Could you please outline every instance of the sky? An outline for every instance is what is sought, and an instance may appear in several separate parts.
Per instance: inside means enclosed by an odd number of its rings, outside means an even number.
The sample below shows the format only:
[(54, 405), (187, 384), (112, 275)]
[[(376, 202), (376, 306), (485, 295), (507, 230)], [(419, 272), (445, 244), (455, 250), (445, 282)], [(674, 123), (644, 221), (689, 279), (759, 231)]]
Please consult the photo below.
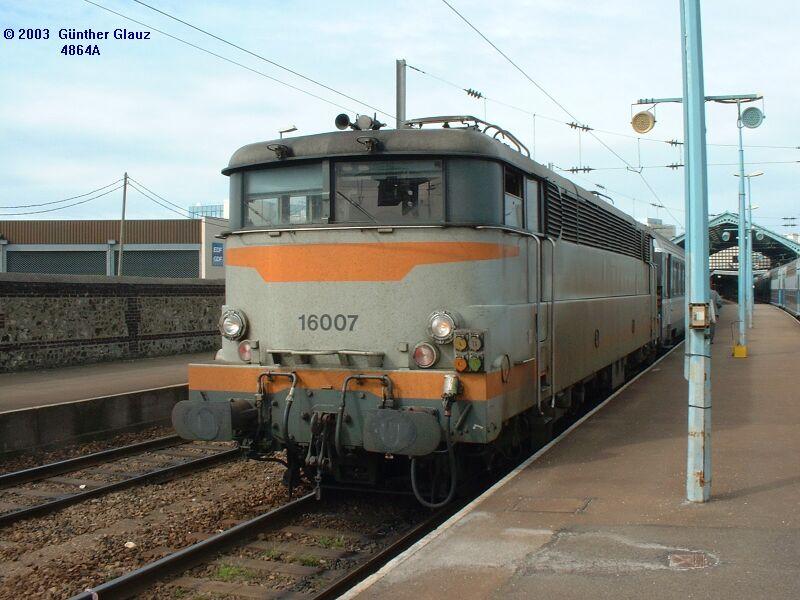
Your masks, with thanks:
[[(396, 58), (426, 72), (408, 71), (408, 117), (469, 113), (507, 128), (528, 145), (537, 161), (564, 169), (579, 166), (597, 170), (568, 176), (581, 186), (611, 195), (617, 207), (641, 220), (653, 217), (684, 225), (683, 170), (657, 166), (682, 162), (681, 148), (662, 141), (682, 138), (682, 111), (677, 103), (656, 107), (656, 127), (638, 141), (629, 124), (637, 98), (681, 96), (679, 0), (503, 0), (495, 2), (456, 0), (449, 1), (582, 124), (590, 126), (613, 152), (588, 135), (566, 126), (574, 119), (531, 83), (439, 0), (207, 1), (146, 0), (149, 4), (357, 99), (348, 99), (202, 34), (130, 0), (95, 0), (104, 6), (146, 24), (138, 25), (81, 0), (2, 0), (0, 10), (0, 192), (0, 219), (27, 218), (58, 219), (119, 218), (121, 189), (77, 206), (63, 207), (93, 196), (81, 196), (70, 202), (15, 209), (5, 207), (47, 203), (90, 192), (120, 179), (125, 171), (153, 192), (179, 206), (224, 203), (229, 181), (220, 173), (237, 147), (278, 137), (278, 130), (297, 126), (296, 136), (331, 131), (338, 112), (370, 114), (380, 108), (379, 119), (394, 125)], [(760, 129), (744, 130), (746, 172), (765, 172), (751, 183), (755, 222), (782, 233), (800, 230), (782, 227), (782, 217), (800, 217), (800, 85), (795, 74), (800, 60), (800, 5), (793, 0), (766, 0), (757, 4), (740, 0), (703, 1), (703, 41), (706, 94), (762, 93), (766, 119)], [(736, 106), (708, 103), (706, 109), (709, 169), (709, 213), (738, 210)], [(127, 206), (127, 218), (178, 218), (133, 190)], [(322, 101), (167, 37), (154, 27), (328, 100)], [(60, 28), (113, 32), (108, 40), (82, 41), (58, 39)], [(63, 55), (65, 44), (97, 44), (100, 55)], [(115, 29), (152, 32), (149, 40), (118, 40), (111, 37)], [(19, 29), (49, 29), (49, 39), (19, 39)], [(461, 88), (474, 88), (491, 100), (472, 99)], [(20, 213), (53, 209), (57, 211), (24, 215)]]

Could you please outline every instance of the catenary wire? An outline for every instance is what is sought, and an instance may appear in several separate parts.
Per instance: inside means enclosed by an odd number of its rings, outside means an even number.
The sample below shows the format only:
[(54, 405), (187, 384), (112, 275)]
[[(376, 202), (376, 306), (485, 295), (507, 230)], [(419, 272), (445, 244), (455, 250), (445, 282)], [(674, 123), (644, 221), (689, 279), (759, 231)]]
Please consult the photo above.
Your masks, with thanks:
[(70, 204), (49, 209), (34, 211), (29, 211), (18, 213), (0, 213), (0, 216), (21, 216), (39, 214), (48, 213), (62, 210), (89, 202), (97, 199), (120, 189), (122, 189), (123, 185), (119, 185), (119, 186), (104, 192), (93, 197)]
[[(578, 118), (536, 81), (523, 69), (506, 54), (478, 29), (463, 15), (446, 0), (441, 1), (447, 6), (472, 29), (514, 67), (521, 74), (547, 97), (576, 122), (582, 122)], [(616, 157), (633, 170), (634, 166), (612, 148), (592, 131), (587, 131), (591, 136)]]
[[(539, 113), (480, 93), (480, 98), (485, 100), (523, 113), (533, 117), (551, 121), (574, 129), (574, 125), (557, 118)], [(672, 146), (683, 145), (683, 141), (675, 139), (669, 140), (654, 138), (643, 137), (611, 130), (591, 127), (591, 129), (600, 133), (635, 140)], [(476, 91), (459, 85), (440, 76), (408, 63), (407, 67), (424, 75), (463, 92)], [(800, 150), (800, 146), (782, 145), (768, 145), (746, 144), (743, 148), (778, 149), (785, 149)], [(738, 144), (713, 143), (708, 142), (706, 146), (725, 147), (738, 147)]]
[(110, 13), (137, 24), (157, 32), (183, 44), (227, 62), (275, 82), (299, 92), (332, 105), (349, 112), (357, 113), (355, 109), (348, 107), (304, 89), (296, 86), (229, 58), (207, 49), (150, 25), (120, 13), (91, 0), (84, 0), (84, 1)]
[(239, 45), (164, 11), (144, 2), (140, 0), (132, 0), (135, 2), (151, 10), (161, 14), (169, 18), (241, 51), (294, 75), (334, 93), (391, 118), (396, 118), (391, 114), (343, 92), (311, 78), (266, 57), (245, 48)]
[(40, 203), (11, 206), (0, 206), (0, 209), (19, 209), (39, 207), (62, 203), (79, 198), (85, 197), (108, 188), (122, 181), (122, 178), (121, 178), (111, 183), (86, 193), (58, 200)]

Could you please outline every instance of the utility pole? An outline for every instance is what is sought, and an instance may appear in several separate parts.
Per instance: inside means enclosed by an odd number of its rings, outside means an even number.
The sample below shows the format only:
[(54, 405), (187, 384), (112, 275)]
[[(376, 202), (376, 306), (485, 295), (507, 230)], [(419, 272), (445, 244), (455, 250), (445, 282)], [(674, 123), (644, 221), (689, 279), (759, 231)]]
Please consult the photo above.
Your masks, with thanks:
[(119, 257), (117, 273), (118, 276), (122, 276), (123, 272), (123, 256), (124, 246), (125, 226), (126, 204), (126, 200), (128, 180), (127, 172), (125, 171), (123, 181), (122, 214), (121, 217), (119, 241)]
[(398, 129), (402, 128), (406, 118), (406, 59), (398, 59), (396, 62), (396, 126)]

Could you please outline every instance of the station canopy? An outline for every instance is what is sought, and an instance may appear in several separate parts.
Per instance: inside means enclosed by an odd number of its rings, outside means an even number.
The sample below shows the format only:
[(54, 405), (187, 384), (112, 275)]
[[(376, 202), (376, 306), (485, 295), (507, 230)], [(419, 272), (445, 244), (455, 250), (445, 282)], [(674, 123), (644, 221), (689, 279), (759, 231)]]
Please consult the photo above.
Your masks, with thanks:
[[(737, 214), (726, 212), (715, 217), (709, 221), (709, 266), (712, 271), (735, 271), (738, 267), (738, 229), (739, 219)], [(765, 271), (776, 267), (800, 257), (800, 244), (793, 241), (779, 234), (753, 223), (753, 239), (754, 271)], [(685, 244), (685, 234), (676, 238), (672, 241), (683, 248)]]

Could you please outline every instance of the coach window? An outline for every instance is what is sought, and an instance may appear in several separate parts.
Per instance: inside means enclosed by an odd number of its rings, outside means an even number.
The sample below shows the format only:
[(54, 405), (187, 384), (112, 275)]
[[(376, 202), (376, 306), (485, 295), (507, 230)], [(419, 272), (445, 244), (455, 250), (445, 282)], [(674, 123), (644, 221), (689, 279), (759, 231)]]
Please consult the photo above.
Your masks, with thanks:
[(523, 187), (524, 179), (521, 173), (512, 169), (506, 168), (504, 175), (504, 224), (509, 227), (523, 228)]
[(329, 197), (324, 185), (323, 164), (315, 164), (291, 166), (252, 171), (245, 174), (244, 208), (244, 226), (272, 226), (297, 225), (315, 223), (327, 223), (329, 215)]
[(443, 160), (390, 160), (386, 161), (367, 161), (339, 162), (335, 164), (335, 221), (341, 223), (401, 224), (406, 223), (442, 223), (444, 219)]
[(539, 222), (538, 218), (539, 212), (539, 207), (538, 203), (539, 197), (539, 185), (537, 180), (526, 178), (525, 201), (525, 227), (528, 231), (535, 232), (539, 232)]

